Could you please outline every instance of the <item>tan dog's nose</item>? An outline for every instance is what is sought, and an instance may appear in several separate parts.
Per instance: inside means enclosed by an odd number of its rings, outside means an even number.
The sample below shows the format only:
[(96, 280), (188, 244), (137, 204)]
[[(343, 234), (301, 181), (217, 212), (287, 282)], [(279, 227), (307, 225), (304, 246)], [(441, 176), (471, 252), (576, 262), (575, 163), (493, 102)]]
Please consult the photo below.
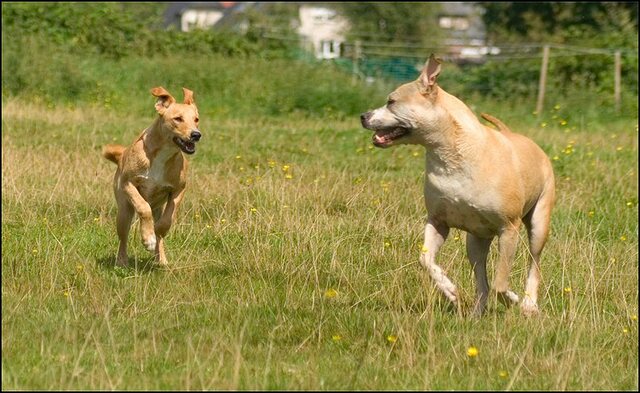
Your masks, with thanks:
[(198, 131), (200, 130), (192, 130), (190, 137), (192, 141), (196, 142), (200, 140), (201, 136), (201, 133)]

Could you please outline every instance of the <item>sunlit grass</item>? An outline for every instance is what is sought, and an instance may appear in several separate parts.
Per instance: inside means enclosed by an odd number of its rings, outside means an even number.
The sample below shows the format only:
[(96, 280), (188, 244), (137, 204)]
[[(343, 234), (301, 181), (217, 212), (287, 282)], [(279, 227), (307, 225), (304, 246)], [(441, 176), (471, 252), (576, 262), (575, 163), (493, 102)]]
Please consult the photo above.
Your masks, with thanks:
[[(97, 107), (54, 108), (7, 98), (3, 102), (2, 165), (2, 382), (5, 389), (280, 389), (337, 389), (628, 390), (637, 389), (638, 343), (637, 120), (617, 121), (610, 126), (578, 123), (567, 117), (550, 118), (566, 109), (565, 103), (549, 113), (545, 128), (534, 115), (519, 122), (503, 119), (512, 129), (534, 138), (553, 160), (558, 194), (550, 239), (542, 255), (541, 317), (529, 319), (490, 300), (488, 314), (480, 320), (467, 316), (474, 298), (472, 271), (464, 253), (464, 233), (453, 229), (438, 259), (458, 286), (464, 307), (461, 315), (447, 305), (418, 263), (426, 214), (422, 198), (424, 151), (411, 145), (384, 150), (370, 148), (371, 134), (361, 129), (357, 118), (202, 116), (203, 139), (191, 161), (187, 195), (167, 240), (168, 269), (155, 269), (135, 226), (130, 239), (131, 269), (113, 267), (116, 250), (115, 207), (111, 186), (115, 166), (99, 155), (104, 143), (130, 143), (152, 119), (118, 111)], [(526, 273), (526, 236), (523, 232), (511, 279), (514, 289), (522, 294)], [(489, 270), (491, 279), (495, 249), (493, 245)]]

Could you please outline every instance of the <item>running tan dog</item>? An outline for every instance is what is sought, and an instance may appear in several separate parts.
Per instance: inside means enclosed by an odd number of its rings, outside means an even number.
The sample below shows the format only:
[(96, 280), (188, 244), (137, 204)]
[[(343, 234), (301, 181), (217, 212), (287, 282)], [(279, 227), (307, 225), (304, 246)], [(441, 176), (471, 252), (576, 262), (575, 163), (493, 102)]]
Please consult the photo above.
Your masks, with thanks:
[(418, 80), (402, 85), (389, 95), (386, 105), (361, 115), (362, 126), (374, 132), (373, 145), (384, 148), (399, 144), (418, 144), (426, 147), (426, 166), (424, 194), (428, 216), (420, 262), (428, 271), (439, 289), (457, 306), (459, 298), (456, 287), (436, 263), (437, 252), (445, 240), (451, 227), (467, 231), (466, 243), (467, 253), (474, 270), (477, 293), (474, 314), (481, 314), (485, 308), (489, 291), (486, 270), (486, 262), (491, 242), (496, 235), (499, 240), (499, 255), (493, 287), (502, 303), (518, 303), (520, 298), (509, 289), (508, 278), (515, 253), (521, 223), (525, 224), (528, 234), (530, 249), (530, 263), (524, 298), (521, 303), (521, 309), (526, 315), (537, 313), (540, 255), (549, 233), (550, 218), (555, 196), (554, 176), (549, 159), (533, 141), (510, 131), (503, 123), (491, 116), (483, 114), (484, 118), (497, 126), (499, 131), (483, 125), (465, 104), (439, 87), (435, 81), (442, 67), (432, 54), (427, 61)]
[(179, 104), (162, 86), (151, 89), (151, 94), (157, 98), (155, 108), (159, 115), (152, 125), (143, 131), (129, 148), (118, 145), (106, 145), (103, 150), (103, 156), (117, 164), (113, 187), (118, 208), (117, 223), (117, 231), (120, 243), (116, 263), (121, 266), (126, 266), (128, 262), (127, 247), (128, 236), (134, 212), (139, 215), (142, 241), (147, 250), (155, 253), (156, 261), (161, 265), (167, 264), (164, 248), (164, 238), (174, 221), (177, 209), (184, 195), (188, 163), (183, 153), (190, 154), (195, 153), (195, 143), (202, 137), (198, 127), (199, 118), (192, 91), (184, 88), (184, 104)]

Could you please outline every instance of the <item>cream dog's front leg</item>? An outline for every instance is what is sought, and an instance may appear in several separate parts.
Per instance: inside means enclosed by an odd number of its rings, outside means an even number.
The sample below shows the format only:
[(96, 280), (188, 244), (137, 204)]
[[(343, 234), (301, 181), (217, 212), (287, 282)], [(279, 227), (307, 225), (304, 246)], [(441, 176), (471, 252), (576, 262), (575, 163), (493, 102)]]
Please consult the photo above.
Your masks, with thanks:
[(456, 287), (446, 275), (442, 268), (436, 264), (435, 259), (438, 251), (444, 242), (450, 229), (444, 225), (437, 225), (434, 221), (428, 220), (425, 230), (424, 241), (420, 257), (420, 264), (426, 268), (438, 287), (453, 304), (457, 306), (458, 295)]

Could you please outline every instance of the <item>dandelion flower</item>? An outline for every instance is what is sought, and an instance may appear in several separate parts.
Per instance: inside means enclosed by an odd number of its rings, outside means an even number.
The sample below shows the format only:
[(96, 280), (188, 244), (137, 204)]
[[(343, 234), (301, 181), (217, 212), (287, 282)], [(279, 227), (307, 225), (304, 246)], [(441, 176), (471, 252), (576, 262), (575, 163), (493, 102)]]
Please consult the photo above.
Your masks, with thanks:
[(387, 341), (393, 344), (393, 343), (397, 342), (397, 336), (393, 335), (388, 335), (387, 337)]
[(332, 340), (335, 342), (337, 342), (341, 340), (342, 339), (341, 335), (337, 334), (336, 334), (332, 336)]
[(633, 202), (630, 201), (626, 203), (626, 206), (631, 207), (633, 206)]
[(476, 347), (472, 346), (467, 349), (467, 353), (468, 357), (473, 358), (477, 357), (479, 353), (478, 349)]
[(623, 328), (623, 332), (624, 334), (628, 334), (629, 333), (629, 329), (627, 328)]
[(293, 176), (290, 174), (286, 174), (285, 177), (287, 179), (292, 179)]
[(592, 210), (588, 212), (588, 216), (591, 217), (593, 217), (595, 214), (596, 213)]
[(623, 149), (623, 147), (621, 146), (619, 146), (615, 149), (618, 151), (622, 151)]
[(327, 298), (335, 298), (337, 295), (338, 294), (336, 290), (332, 288), (325, 290), (324, 296)]
[(541, 127), (544, 128), (548, 125), (546, 124), (548, 123), (544, 122), (542, 124), (541, 122)]
[(633, 314), (631, 317), (631, 318), (633, 321), (637, 321), (637, 314)]
[(283, 165), (282, 167), (282, 171), (285, 172), (286, 172), (290, 169), (290, 165)]
[(240, 155), (236, 155), (235, 158), (235, 159), (239, 159), (242, 157)]
[(257, 209), (252, 207), (250, 210), (250, 212), (254, 213), (257, 212)]
[(422, 253), (426, 253), (428, 252), (428, 248), (424, 245), (422, 245), (421, 251)]
[(38, 253), (38, 250), (37, 249), (33, 249), (32, 252), (34, 255)]
[(508, 376), (508, 372), (504, 370), (500, 370), (502, 371), (499, 371), (499, 377), (502, 378), (507, 378)]
[(627, 240), (626, 235), (625, 237), (624, 235), (620, 237), (621, 242), (622, 241), (626, 241)]
[(565, 293), (570, 293), (572, 292), (572, 288), (570, 287), (565, 287), (564, 290)]
[(384, 241), (384, 246), (386, 247), (390, 247), (391, 246), (390, 242), (386, 241), (385, 243)]

